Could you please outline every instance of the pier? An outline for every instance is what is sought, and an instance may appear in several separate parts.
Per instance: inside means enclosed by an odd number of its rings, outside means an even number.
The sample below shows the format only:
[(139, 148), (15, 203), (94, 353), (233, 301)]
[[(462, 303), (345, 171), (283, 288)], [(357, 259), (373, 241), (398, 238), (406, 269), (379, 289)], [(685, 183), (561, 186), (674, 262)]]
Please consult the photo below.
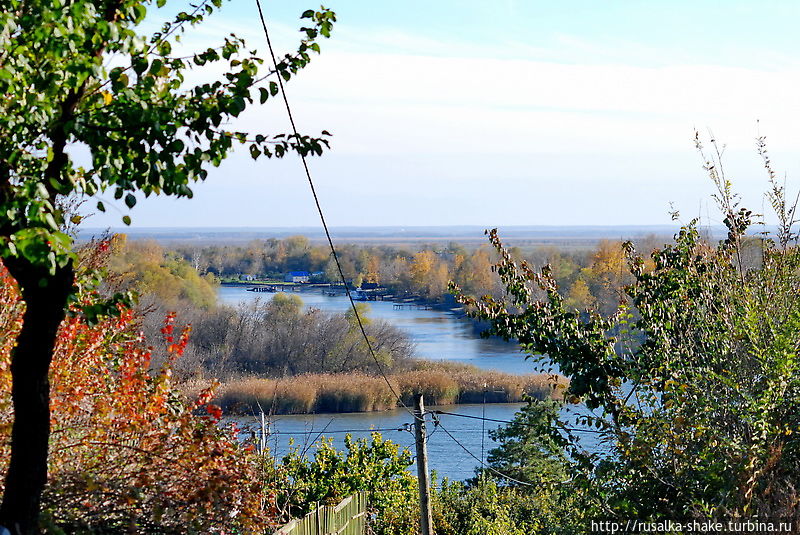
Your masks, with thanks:
[(433, 308), (430, 304), (412, 303), (396, 303), (393, 305), (393, 309), (398, 310), (408, 309), (410, 310), (414, 309), (419, 310), (432, 310)]
[(265, 293), (276, 293), (277, 291), (276, 287), (270, 286), (256, 286), (254, 287), (249, 288), (246, 290), (250, 292)]

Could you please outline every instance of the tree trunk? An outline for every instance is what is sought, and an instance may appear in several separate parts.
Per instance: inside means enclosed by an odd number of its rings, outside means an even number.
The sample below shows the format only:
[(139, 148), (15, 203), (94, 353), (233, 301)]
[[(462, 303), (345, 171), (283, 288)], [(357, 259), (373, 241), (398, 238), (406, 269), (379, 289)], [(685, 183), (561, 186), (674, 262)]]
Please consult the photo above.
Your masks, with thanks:
[(29, 535), (39, 533), (39, 517), (41, 497), (47, 478), (49, 437), (50, 433), (50, 387), (48, 373), (53, 354), (58, 329), (65, 316), (67, 300), (73, 288), (74, 272), (71, 263), (51, 274), (46, 269), (35, 266), (23, 259), (5, 259), (5, 265), (17, 282), (26, 305), (22, 328), (11, 356), (12, 394), (14, 417), (11, 439), (11, 455), (5, 482), (5, 490), (0, 511), (0, 525), (7, 527), (15, 535)]

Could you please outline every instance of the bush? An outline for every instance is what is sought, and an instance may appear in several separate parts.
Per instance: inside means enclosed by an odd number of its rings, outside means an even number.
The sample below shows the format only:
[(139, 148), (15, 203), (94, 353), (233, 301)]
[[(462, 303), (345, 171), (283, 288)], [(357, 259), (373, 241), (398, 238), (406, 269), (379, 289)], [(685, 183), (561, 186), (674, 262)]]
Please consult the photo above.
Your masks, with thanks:
[(553, 422), (565, 434), (572, 457), (571, 486), (593, 497), (596, 512), (621, 518), (711, 518), (750, 517), (800, 519), (800, 364), (797, 341), (800, 330), (800, 250), (794, 230), (796, 207), (788, 205), (761, 143), (759, 147), (771, 180), (768, 195), (780, 223), (772, 239), (746, 235), (754, 215), (738, 205), (730, 183), (723, 177), (717, 160), (705, 162), (714, 184), (728, 235), (715, 246), (702, 240), (696, 219), (680, 229), (672, 243), (656, 249), (646, 259), (628, 242), (624, 247), (629, 285), (615, 313), (579, 312), (565, 302), (549, 265), (537, 270), (514, 259), (493, 230), (489, 236), (501, 259), (496, 268), (507, 288), (507, 300), (461, 298), (477, 316), (492, 322), (491, 334), (517, 339), (530, 357), (552, 362), (571, 378), (568, 394), (582, 398), (589, 409), (602, 409), (577, 418), (582, 431), (594, 432), (607, 451), (588, 455), (570, 428), (575, 422)]
[(439, 487), (434, 489), (432, 495), (434, 530), (437, 535), (503, 535), (558, 534), (569, 535), (588, 532), (583, 523), (583, 515), (569, 494), (547, 486), (524, 489), (506, 486), (490, 477), (478, 479), (473, 485), (455, 481), (444, 480)]
[[(43, 498), (44, 517), (53, 532), (106, 533), (110, 532), (185, 533), (259, 532), (276, 521), (276, 512), (269, 505), (275, 496), (263, 485), (266, 464), (237, 443), (234, 430), (219, 427), (219, 409), (208, 404), (213, 392), (205, 390), (196, 402), (185, 404), (171, 380), (171, 363), (184, 351), (190, 329), (174, 332), (174, 316), (168, 316), (163, 326), (164, 340), (161, 350), (143, 347), (134, 312), (122, 308), (118, 318), (108, 318), (90, 327), (76, 311), (61, 324), (51, 372), (52, 396), (51, 403), (52, 429), (49, 463), (49, 477)], [(9, 349), (20, 324), (21, 305), (16, 291), (4, 269), (0, 268), (0, 430), (0, 469), (4, 470), (9, 459), (10, 399)], [(151, 370), (152, 359), (159, 354), (163, 365)], [(206, 415), (194, 414), (202, 408)]]
[(414, 478), (407, 470), (412, 462), (411, 453), (374, 432), (369, 440), (365, 439), (352, 440), (349, 434), (345, 438), (345, 452), (334, 449), (329, 440), (323, 440), (311, 447), (315, 449), (313, 457), (309, 458), (297, 447), (281, 461), (280, 479), (275, 485), (286, 490), (279, 497), (279, 501), (294, 518), (308, 513), (317, 503), (335, 504), (356, 491), (367, 491), (369, 512), (368, 523), (369, 532), (378, 535), (411, 535), (415, 533), (418, 520), (417, 491)]

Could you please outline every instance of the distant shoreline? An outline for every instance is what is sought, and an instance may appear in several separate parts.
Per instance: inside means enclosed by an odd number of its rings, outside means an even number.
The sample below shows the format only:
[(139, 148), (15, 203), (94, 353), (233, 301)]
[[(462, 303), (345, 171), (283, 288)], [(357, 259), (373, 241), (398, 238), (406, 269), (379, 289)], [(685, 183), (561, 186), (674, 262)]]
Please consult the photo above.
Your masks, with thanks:
[[(552, 226), (540, 225), (532, 226), (474, 225), (452, 226), (361, 227), (349, 226), (335, 227), (330, 230), (336, 243), (394, 244), (446, 243), (453, 240), (462, 243), (486, 243), (485, 230), (496, 226), (504, 240), (510, 244), (553, 245), (561, 244), (580, 245), (593, 245), (602, 239), (619, 240), (640, 238), (648, 235), (671, 236), (678, 230), (676, 225), (598, 225)], [(324, 241), (325, 235), (320, 227), (214, 227), (194, 228), (172, 227), (115, 227), (110, 229), (86, 228), (79, 231), (78, 241), (86, 241), (107, 231), (126, 234), (131, 240), (153, 240), (163, 243), (204, 244), (243, 244), (251, 241), (302, 235), (314, 242)], [(716, 236), (724, 236), (724, 227), (702, 227)]]
[[(220, 283), (220, 287), (243, 287), (274, 286), (284, 288), (292, 288), (292, 291), (279, 290), (278, 293), (282, 292), (302, 295), (306, 291), (325, 288), (332, 288), (340, 290), (344, 296), (344, 287), (341, 285), (333, 285), (330, 283), (307, 283), (275, 282), (260, 280), (252, 281), (225, 281)], [(462, 306), (455, 306), (451, 303), (427, 299), (417, 296), (400, 297), (393, 294), (390, 298), (380, 300), (388, 302), (424, 306), (437, 311), (453, 314), (462, 318), (467, 316)], [(374, 302), (374, 300), (363, 300), (364, 303)]]

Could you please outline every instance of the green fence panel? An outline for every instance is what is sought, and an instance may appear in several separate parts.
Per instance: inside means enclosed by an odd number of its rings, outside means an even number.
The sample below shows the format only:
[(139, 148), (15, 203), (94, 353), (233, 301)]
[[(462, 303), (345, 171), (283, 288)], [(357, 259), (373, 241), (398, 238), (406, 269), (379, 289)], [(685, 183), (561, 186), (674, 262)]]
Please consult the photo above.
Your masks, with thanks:
[(359, 492), (345, 499), (337, 505), (333, 506), (324, 505), (317, 508), (300, 519), (294, 519), (276, 531), (274, 535), (364, 535), (366, 527), (366, 507), (367, 501), (365, 492)]

